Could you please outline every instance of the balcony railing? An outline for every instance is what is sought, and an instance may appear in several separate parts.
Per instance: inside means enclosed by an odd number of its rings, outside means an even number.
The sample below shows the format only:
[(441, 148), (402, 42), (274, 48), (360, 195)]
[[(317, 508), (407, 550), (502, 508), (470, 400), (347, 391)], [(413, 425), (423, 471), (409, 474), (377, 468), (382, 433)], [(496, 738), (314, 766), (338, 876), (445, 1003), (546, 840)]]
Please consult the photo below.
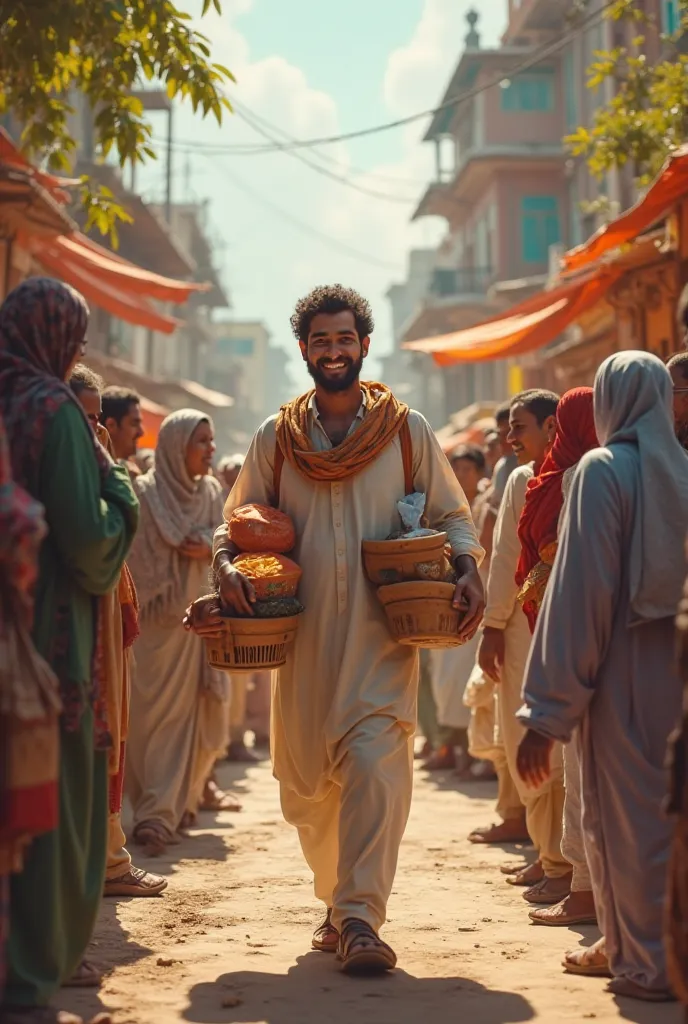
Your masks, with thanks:
[(434, 268), (430, 286), (430, 293), (436, 297), (447, 297), (465, 294), (483, 294), (488, 288), (494, 277), (494, 269), (489, 267), (466, 267), (462, 268)]

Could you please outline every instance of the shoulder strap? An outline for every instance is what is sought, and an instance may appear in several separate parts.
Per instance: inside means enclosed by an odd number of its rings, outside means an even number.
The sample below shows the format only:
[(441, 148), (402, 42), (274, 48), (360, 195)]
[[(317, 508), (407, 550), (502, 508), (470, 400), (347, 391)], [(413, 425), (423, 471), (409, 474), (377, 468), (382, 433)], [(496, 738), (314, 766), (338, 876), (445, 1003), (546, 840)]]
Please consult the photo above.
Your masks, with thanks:
[(275, 444), (273, 471), (273, 489), (275, 506), (279, 508), (280, 489), (282, 472), (284, 461), (284, 455), (278, 441), (276, 439)]
[(413, 451), (413, 447), (410, 429), (407, 416), (399, 432), (404, 475), (405, 496), (414, 493)]

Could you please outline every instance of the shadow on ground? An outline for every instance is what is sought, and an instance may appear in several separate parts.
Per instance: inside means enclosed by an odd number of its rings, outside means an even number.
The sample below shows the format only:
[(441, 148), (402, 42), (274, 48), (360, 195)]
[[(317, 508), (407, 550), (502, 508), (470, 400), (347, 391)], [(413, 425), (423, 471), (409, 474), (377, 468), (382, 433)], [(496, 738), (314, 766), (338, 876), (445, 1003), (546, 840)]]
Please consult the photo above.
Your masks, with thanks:
[(520, 994), (487, 989), (475, 982), (462, 978), (414, 978), (402, 971), (380, 978), (362, 979), (348, 978), (338, 972), (332, 959), (313, 953), (300, 957), (286, 975), (244, 971), (222, 975), (216, 982), (196, 985), (189, 992), (189, 1007), (183, 1012), (183, 1019), (196, 1024), (252, 1024), (257, 1021), (275, 1024), (350, 1024), (413, 1024), (426, 1020), (461, 1020), (471, 1024), (512, 1024), (533, 1020), (534, 1013), (530, 1003)]

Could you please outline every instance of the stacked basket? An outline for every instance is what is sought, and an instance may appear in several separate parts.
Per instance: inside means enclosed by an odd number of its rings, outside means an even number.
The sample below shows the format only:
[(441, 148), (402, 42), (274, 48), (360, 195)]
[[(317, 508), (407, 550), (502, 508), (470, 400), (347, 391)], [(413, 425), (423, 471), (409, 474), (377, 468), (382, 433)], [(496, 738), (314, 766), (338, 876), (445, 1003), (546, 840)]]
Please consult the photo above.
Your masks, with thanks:
[(296, 598), (301, 575), (300, 567), (284, 555), (294, 547), (296, 540), (293, 523), (286, 514), (266, 506), (252, 504), (237, 508), (228, 522), (228, 537), (241, 553), (234, 560), (234, 565), (252, 583), (255, 593), (254, 616), (224, 616), (224, 635), (205, 640), (208, 660), (213, 667), (234, 673), (274, 669), (285, 664), (289, 650), (296, 637), (302, 607)]
[(463, 643), (459, 636), (459, 625), (464, 613), (452, 605), (456, 586), (450, 582), (451, 568), (447, 555), (447, 533), (437, 532), (420, 536), (381, 541), (364, 541), (362, 547), (364, 566), (369, 580), (378, 588), (377, 594), (384, 608), (390, 629), (395, 640), (402, 645), (443, 648), (458, 646)]

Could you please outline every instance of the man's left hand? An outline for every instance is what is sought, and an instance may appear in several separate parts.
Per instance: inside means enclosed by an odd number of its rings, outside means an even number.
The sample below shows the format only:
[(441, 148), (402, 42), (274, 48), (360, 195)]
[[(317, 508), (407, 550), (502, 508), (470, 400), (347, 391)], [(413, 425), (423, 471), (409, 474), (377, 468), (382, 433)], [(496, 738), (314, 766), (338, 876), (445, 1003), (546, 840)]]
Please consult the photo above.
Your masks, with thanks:
[(197, 635), (205, 639), (222, 636), (225, 631), (225, 624), (221, 614), (220, 600), (216, 598), (205, 598), (195, 602), (187, 608), (183, 621), (184, 628), (188, 631), (192, 631)]
[(520, 743), (517, 756), (517, 770), (522, 780), (530, 787), (536, 789), (548, 780), (551, 774), (550, 757), (553, 745), (553, 740), (536, 732), (529, 728)]
[(471, 556), (462, 556), (456, 559), (456, 566), (458, 577), (453, 602), (454, 608), (465, 610), (465, 614), (459, 628), (459, 634), (463, 641), (467, 641), (473, 637), (481, 623), (485, 606), (485, 598), (483, 586), (476, 563)]

